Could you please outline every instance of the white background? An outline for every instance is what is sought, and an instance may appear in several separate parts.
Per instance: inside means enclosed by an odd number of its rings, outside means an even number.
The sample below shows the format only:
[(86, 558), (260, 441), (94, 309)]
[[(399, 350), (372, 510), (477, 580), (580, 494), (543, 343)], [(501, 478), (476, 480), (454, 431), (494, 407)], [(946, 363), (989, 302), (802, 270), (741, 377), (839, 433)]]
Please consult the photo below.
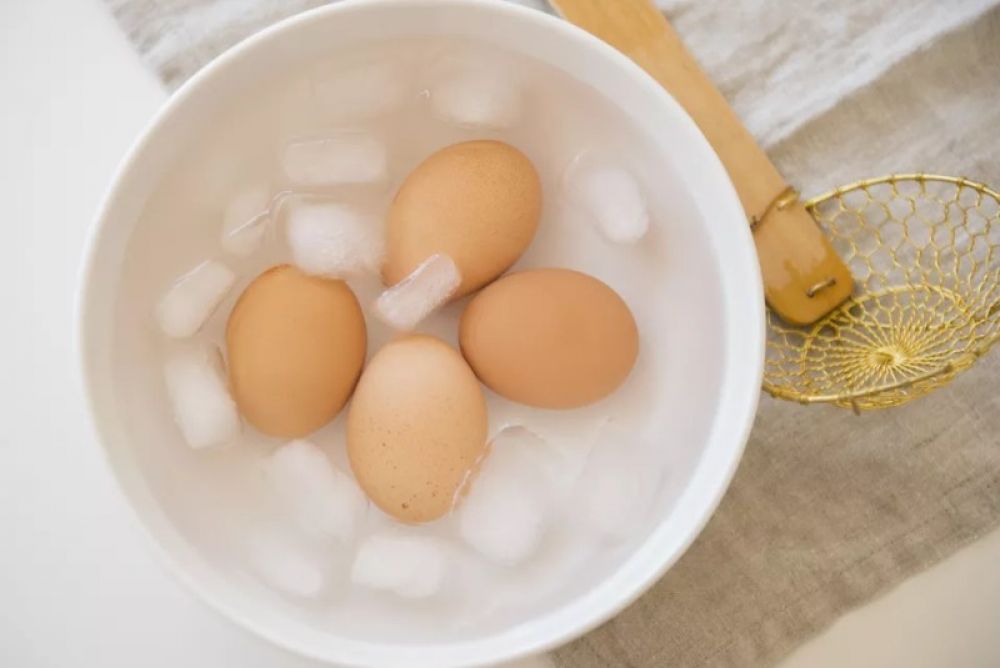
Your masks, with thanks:
[[(227, 666), (296, 668), (312, 665), (256, 639), (210, 611), (161, 570), (120, 499), (85, 426), (72, 344), (73, 304), (77, 270), (86, 230), (117, 161), (166, 96), (140, 64), (99, 0), (0, 0), (0, 357), (0, 548), (0, 667), (21, 668), (48, 666), (184, 668)], [(1000, 666), (1000, 534), (996, 532), (844, 619), (790, 657), (783, 668)]]

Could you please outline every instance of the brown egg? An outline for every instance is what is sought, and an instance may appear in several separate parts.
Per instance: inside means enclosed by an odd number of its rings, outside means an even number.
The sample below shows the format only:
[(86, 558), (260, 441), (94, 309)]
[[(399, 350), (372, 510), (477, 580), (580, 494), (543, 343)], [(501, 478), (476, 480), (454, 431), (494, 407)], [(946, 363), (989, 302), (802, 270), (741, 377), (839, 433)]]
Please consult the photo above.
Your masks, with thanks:
[(541, 183), (533, 164), (521, 151), (506, 143), (489, 140), (477, 140), (451, 145), (432, 154), (409, 175), (400, 188), (389, 210), (386, 228), (386, 257), (382, 273), (385, 284), (393, 285), (408, 275), (424, 260), (435, 253), (447, 253), (456, 263), (462, 275), (462, 282), (454, 297), (460, 297), (492, 281), (515, 262), (531, 242), (538, 227), (542, 204)]
[(487, 431), (487, 413), (485, 399), (479, 383), (461, 355), (441, 340), (427, 336), (407, 336), (387, 344), (371, 359), (358, 385), (348, 414), (347, 437), (351, 466), (361, 487), (373, 502), (386, 513), (404, 522), (415, 523), (437, 519), (448, 512), (469, 474), (486, 451)]
[(618, 294), (601, 281), (582, 273), (564, 269), (539, 269), (515, 273), (502, 278), (486, 288), (471, 301), (462, 316), (460, 326), (460, 344), (465, 357), (482, 382), (501, 395), (517, 402), (544, 408), (574, 408), (594, 402), (610, 394), (626, 379), (634, 364), (638, 353), (638, 333), (632, 313)]
[(366, 326), (359, 303), (350, 288), (342, 281), (310, 276), (293, 267), (285, 265), (266, 270), (248, 286), (235, 305), (228, 321), (226, 339), (231, 390), (240, 411), (247, 421), (263, 433), (288, 438), (304, 436), (332, 420), (346, 403), (360, 375), (366, 351)]

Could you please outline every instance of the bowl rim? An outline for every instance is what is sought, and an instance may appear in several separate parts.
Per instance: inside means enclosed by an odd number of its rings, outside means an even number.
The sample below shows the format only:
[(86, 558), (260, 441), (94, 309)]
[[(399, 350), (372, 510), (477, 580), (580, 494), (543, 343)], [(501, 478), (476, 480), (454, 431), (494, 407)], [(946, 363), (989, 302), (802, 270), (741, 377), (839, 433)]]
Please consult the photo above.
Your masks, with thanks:
[[(543, 652), (578, 637), (617, 614), (653, 585), (685, 552), (707, 523), (728, 487), (738, 465), (756, 414), (765, 355), (765, 324), (763, 291), (754, 244), (740, 201), (724, 167), (692, 119), (666, 90), (621, 52), (566, 21), (531, 8), (494, 0), (344, 0), (288, 17), (248, 37), (207, 64), (175, 91), (144, 127), (115, 170), (87, 236), (77, 287), (74, 340), (78, 374), (93, 440), (100, 446), (101, 457), (139, 528), (157, 554), (161, 564), (210, 608), (247, 630), (291, 652), (322, 661), (350, 665), (484, 666)], [(248, 614), (234, 602), (235, 590), (225, 586), (207, 569), (183, 565), (163, 534), (153, 529), (154, 518), (142, 515), (134, 494), (108, 447), (112, 437), (97, 402), (99, 375), (96, 362), (88, 353), (97, 334), (90, 317), (91, 304), (100, 298), (95, 286), (98, 254), (108, 235), (109, 219), (124, 196), (124, 181), (150, 143), (174, 113), (234, 63), (278, 35), (347, 13), (375, 9), (386, 11), (405, 5), (456, 11), (486, 11), (516, 21), (533, 22), (613, 62), (631, 82), (659, 100), (659, 113), (688, 135), (702, 156), (702, 180), (714, 191), (710, 202), (695, 202), (698, 207), (711, 206), (718, 225), (728, 225), (725, 274), (720, 276), (726, 335), (721, 345), (751, 356), (726, 362), (712, 427), (696, 467), (674, 507), (691, 511), (674, 527), (669, 520), (679, 512), (668, 514), (614, 571), (585, 593), (524, 623), (470, 641), (420, 644), (360, 641), (321, 632), (289, 634), (268, 625), (261, 615)], [(734, 313), (739, 316), (738, 326), (732, 322)], [(722, 252), (713, 238), (716, 255)]]

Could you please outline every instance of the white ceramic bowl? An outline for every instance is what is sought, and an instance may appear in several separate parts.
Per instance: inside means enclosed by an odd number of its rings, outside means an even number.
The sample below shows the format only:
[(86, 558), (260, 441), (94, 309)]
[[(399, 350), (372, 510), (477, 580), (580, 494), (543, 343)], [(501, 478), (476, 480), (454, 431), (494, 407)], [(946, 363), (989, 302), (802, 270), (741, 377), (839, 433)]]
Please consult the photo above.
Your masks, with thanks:
[[(346, 665), (450, 666), (491, 664), (551, 648), (578, 636), (620, 611), (660, 577), (693, 541), (717, 505), (737, 465), (755, 413), (762, 372), (764, 330), (761, 282), (751, 236), (736, 194), (719, 160), (689, 117), (665, 91), (623, 55), (577, 28), (543, 13), (492, 0), (379, 0), (368, 2), (342, 2), (289, 19), (254, 36), (211, 63), (181, 88), (147, 127), (118, 170), (90, 235), (78, 304), (80, 361), (94, 425), (110, 466), (132, 508), (171, 570), (213, 607), (244, 627), (301, 654)], [(120, 276), (129, 240), (145, 202), (181, 146), (187, 144), (205, 118), (221, 109), (257, 78), (324, 51), (333, 43), (345, 48), (399, 37), (459, 36), (487, 42), (540, 59), (601, 91), (662, 151), (671, 168), (664, 185), (687, 203), (686, 224), (703, 227), (704, 244), (685, 249), (689, 266), (713, 274), (702, 294), (688, 294), (674, 327), (685, 328), (684, 311), (713, 313), (707, 320), (715, 330), (698, 349), (684, 352), (689, 376), (676, 379), (678, 397), (688, 388), (716, 388), (673, 419), (703, 423), (705, 436), (685, 470), (676, 500), (661, 509), (648, 534), (620, 562), (582, 583), (572, 594), (509, 628), (469, 629), (462, 637), (403, 644), (351, 637), (309, 626), (246, 590), (204, 558), (197, 540), (177, 529), (172, 505), (150, 491), (150, 479), (158, 474), (134, 455), (149, 439), (164, 439), (162, 422), (140, 418), (124, 406), (122, 379), (154, 373), (152, 359), (129, 364), (117, 351), (139, 334), (116, 316), (128, 287)]]

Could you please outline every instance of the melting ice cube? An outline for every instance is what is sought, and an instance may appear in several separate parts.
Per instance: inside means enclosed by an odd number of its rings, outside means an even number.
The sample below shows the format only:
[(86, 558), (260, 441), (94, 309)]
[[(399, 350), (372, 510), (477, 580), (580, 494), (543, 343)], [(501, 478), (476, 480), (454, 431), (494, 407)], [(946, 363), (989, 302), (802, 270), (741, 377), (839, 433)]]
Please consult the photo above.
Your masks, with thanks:
[(240, 425), (239, 416), (235, 403), (229, 394), (223, 372), (221, 355), (214, 346), (200, 344), (185, 347), (170, 354), (165, 363), (164, 372), (167, 391), (172, 406), (175, 419), (187, 443), (193, 448), (204, 448), (229, 442), (237, 433)]
[(307, 273), (343, 278), (367, 272), (377, 271), (381, 261), (381, 238), (379, 226), (375, 220), (352, 207), (340, 203), (318, 199), (290, 198), (287, 204), (286, 234), (295, 265)]
[(570, 166), (564, 178), (564, 185), (568, 199), (574, 204), (585, 211), (603, 235), (612, 242), (623, 244), (635, 243), (645, 235), (649, 226), (649, 214), (645, 200), (636, 179), (624, 168), (614, 164), (597, 162), (592, 156), (581, 156)]
[(250, 535), (246, 548), (246, 555), (251, 569), (263, 583), (283, 594), (299, 598), (316, 598), (323, 592), (327, 584), (327, 565), (312, 551), (292, 540), (282, 532), (270, 531), (258, 531)]
[(545, 460), (553, 455), (545, 451), (547, 444), (529, 431), (520, 427), (507, 427), (492, 440), (489, 452), (465, 499), (461, 501), (458, 511), (460, 533), (467, 543), (495, 562), (510, 565), (523, 561), (537, 550), (551, 516), (550, 497)]
[(263, 466), (267, 480), (287, 511), (301, 529), (314, 536), (332, 538), (344, 543), (351, 543), (366, 510), (367, 500), (351, 476), (336, 468), (320, 448), (306, 440), (295, 440), (280, 447), (267, 457)]
[(172, 338), (183, 338), (191, 336), (197, 332), (229, 291), (235, 282), (236, 276), (224, 263), (209, 259), (177, 279), (159, 301), (155, 310), (155, 316), (163, 332)]
[(450, 546), (433, 537), (400, 531), (389, 531), (369, 536), (359, 547), (351, 572), (351, 580), (356, 584), (374, 589), (392, 592), (404, 598), (426, 598), (440, 591), (448, 570)]
[(434, 254), (422, 263), (404, 279), (381, 294), (375, 303), (375, 313), (385, 323), (398, 330), (408, 331), (414, 328), (433, 311), (445, 303), (456, 291), (462, 280), (458, 269), (451, 257), (445, 254)]
[(661, 474), (653, 459), (653, 450), (635, 436), (619, 427), (609, 424), (601, 432), (590, 452), (586, 463), (576, 485), (573, 504), (573, 514), (595, 533), (611, 542), (626, 540), (648, 515)]
[(522, 87), (517, 75), (509, 66), (486, 59), (452, 55), (443, 58), (432, 66), (430, 93), (430, 103), (433, 114), (443, 120), (460, 126), (476, 128), (506, 128), (516, 124), (522, 113)]
[(403, 65), (396, 62), (362, 59), (326, 66), (316, 70), (312, 77), (312, 88), (315, 99), (326, 114), (335, 120), (348, 121), (364, 120), (383, 116), (398, 109), (409, 95), (410, 85)]
[(309, 187), (380, 183), (387, 178), (387, 147), (382, 139), (366, 132), (345, 131), (322, 137), (295, 139), (286, 145), (283, 152), (281, 162), (285, 175), (294, 186)]

